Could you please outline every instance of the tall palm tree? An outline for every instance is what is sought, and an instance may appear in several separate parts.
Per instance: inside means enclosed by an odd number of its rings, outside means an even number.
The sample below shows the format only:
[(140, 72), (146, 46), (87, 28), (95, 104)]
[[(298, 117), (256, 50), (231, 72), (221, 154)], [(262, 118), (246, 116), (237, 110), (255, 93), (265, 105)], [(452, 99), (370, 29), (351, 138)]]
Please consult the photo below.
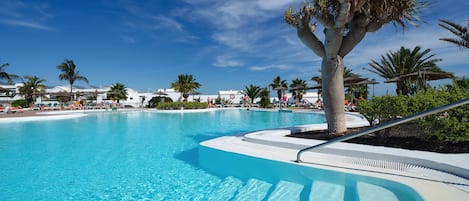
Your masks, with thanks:
[(0, 80), (5, 79), (9, 82), (10, 82), (14, 79), (16, 79), (20, 78), (20, 77), (14, 74), (8, 73), (4, 69), (10, 65), (7, 63), (5, 63), (0, 65)]
[(440, 26), (448, 30), (453, 33), (456, 37), (457, 38), (440, 38), (440, 40), (446, 41), (455, 44), (460, 47), (465, 48), (469, 48), (469, 31), (468, 33), (469, 25), (469, 21), (468, 19), (468, 24), (465, 26), (460, 25), (449, 21), (440, 19), (440, 21), (439, 26)]
[(73, 93), (73, 85), (75, 81), (80, 81), (78, 80), (84, 81), (87, 83), (88, 83), (88, 79), (80, 74), (79, 71), (76, 70), (76, 66), (73, 61), (74, 60), (65, 59), (64, 62), (63, 62), (58, 66), (57, 67), (62, 73), (59, 74), (59, 79), (62, 80), (68, 80), (68, 81), (70, 85), (70, 93)]
[(256, 85), (250, 84), (249, 86), (245, 86), (245, 88), (242, 93), (250, 98), (251, 101), (253, 101), (260, 96), (260, 92), (262, 91), (262, 88)]
[(288, 85), (286, 80), (282, 80), (279, 75), (273, 79), (271, 84), (268, 85), (272, 88), (272, 89), (277, 91), (277, 96), (280, 102), (281, 99), (282, 100), (283, 91), (287, 89), (288, 89)]
[(292, 94), (292, 95), (298, 103), (299, 102), (302, 100), (303, 96), (306, 92), (307, 86), (307, 82), (304, 80), (297, 78), (294, 80), (292, 80), (292, 82), (290, 85), (290, 90), (289, 90)]
[(119, 83), (116, 83), (111, 86), (109, 91), (108, 94), (111, 99), (117, 101), (119, 104), (120, 100), (126, 100), (127, 98), (128, 92), (127, 94), (127, 89), (124, 84), (117, 82)]
[[(429, 54), (431, 50), (427, 49), (421, 52), (421, 47), (417, 46), (412, 50), (402, 47), (398, 51), (394, 52), (390, 52), (382, 56), (380, 62), (373, 60), (369, 64), (372, 69), (368, 69), (369, 71), (374, 73), (386, 79), (390, 79), (411, 73), (422, 71), (422, 70), (436, 72), (443, 72), (435, 63), (442, 60), (433, 58), (435, 54)], [(409, 82), (415, 81), (416, 79), (407, 81), (405, 80), (400, 80), (396, 82), (396, 93), (406, 95), (410, 92), (409, 86)]]
[(201, 84), (195, 81), (197, 80), (191, 75), (187, 74), (182, 74), (178, 75), (178, 80), (174, 81), (176, 82), (171, 83), (171, 87), (182, 94), (182, 97), (185, 99), (182, 101), (187, 102), (187, 98), (189, 97), (189, 93), (194, 91), (195, 89), (199, 89), (201, 86)]
[[(43, 79), (42, 79), (36, 76), (24, 76), (23, 83), (23, 86), (19, 88), (19, 91), (21, 95), (24, 95), (27, 103), (34, 103), (34, 100), (37, 95), (38, 92), (42, 92), (45, 91), (46, 86), (43, 83), (47, 80)], [(24, 80), (25, 78), (26, 80), (25, 82)]]
[(5, 79), (9, 80), (11, 79), (9, 74), (3, 69), (9, 66), (9, 64), (7, 63), (3, 63), (5, 64), (1, 64), (0, 67), (0, 79)]
[(271, 107), (270, 96), (270, 92), (268, 88), (269, 87), (265, 87), (260, 90), (259, 95), (261, 99), (259, 105), (259, 106), (263, 108)]

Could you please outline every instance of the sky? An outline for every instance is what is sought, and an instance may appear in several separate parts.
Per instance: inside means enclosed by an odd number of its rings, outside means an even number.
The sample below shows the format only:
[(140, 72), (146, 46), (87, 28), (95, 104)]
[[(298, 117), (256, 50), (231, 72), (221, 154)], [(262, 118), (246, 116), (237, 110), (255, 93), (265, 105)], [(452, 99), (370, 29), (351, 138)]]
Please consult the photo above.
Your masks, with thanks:
[[(60, 0), (40, 1), (0, 0), (0, 63), (10, 63), (5, 71), (12, 74), (35, 76), (46, 79), (46, 86), (68, 85), (67, 81), (58, 80), (59, 71), (56, 67), (66, 59), (73, 60), (80, 74), (88, 78), (90, 85), (78, 80), (75, 85), (84, 86), (105, 87), (121, 81), (125, 86), (145, 92), (170, 87), (170, 83), (176, 81), (179, 74), (191, 74), (202, 86), (198, 91), (204, 94), (215, 94), (220, 90), (241, 90), (251, 84), (267, 87), (277, 75), (289, 83), (296, 78), (306, 80), (309, 86), (317, 84), (310, 77), (319, 76), (321, 59), (301, 43), (296, 34), (296, 30), (288, 26), (282, 21), (283, 13), (289, 6), (298, 9), (303, 0), (138, 0)], [(375, 85), (375, 95), (394, 94), (395, 83), (383, 83), (384, 79), (364, 69), (369, 67), (371, 60), (380, 60), (381, 55), (398, 50), (402, 46), (411, 49), (418, 45), (425, 49), (430, 48), (437, 58), (443, 59), (437, 63), (439, 67), (460, 77), (464, 76), (469, 77), (469, 51), (438, 39), (453, 36), (450, 32), (438, 26), (438, 19), (445, 19), (465, 26), (469, 18), (469, 0), (452, 0), (434, 1), (419, 14), (422, 20), (417, 27), (409, 27), (406, 31), (389, 23), (375, 33), (368, 33), (361, 43), (348, 55), (344, 58), (345, 66), (363, 77), (376, 79), (380, 84)], [(445, 81), (436, 81), (432, 85), (444, 84)]]

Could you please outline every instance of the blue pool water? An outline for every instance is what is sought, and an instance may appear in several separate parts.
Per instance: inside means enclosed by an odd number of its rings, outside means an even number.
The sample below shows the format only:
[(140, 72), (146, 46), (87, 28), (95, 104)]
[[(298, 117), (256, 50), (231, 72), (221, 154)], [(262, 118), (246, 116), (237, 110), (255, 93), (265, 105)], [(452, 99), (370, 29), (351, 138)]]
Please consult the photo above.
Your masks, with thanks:
[(246, 184), (248, 178), (235, 175), (231, 176), (202, 167), (199, 163), (199, 142), (225, 135), (232, 135), (262, 129), (284, 127), (303, 124), (321, 123), (325, 121), (323, 115), (299, 113), (261, 112), (239, 110), (225, 110), (217, 112), (173, 114), (163, 114), (147, 112), (108, 113), (97, 113), (81, 118), (65, 120), (0, 124), (0, 200), (205, 200), (210, 197), (225, 200), (222, 195), (227, 196), (230, 188), (219, 188), (225, 185), (228, 177)]

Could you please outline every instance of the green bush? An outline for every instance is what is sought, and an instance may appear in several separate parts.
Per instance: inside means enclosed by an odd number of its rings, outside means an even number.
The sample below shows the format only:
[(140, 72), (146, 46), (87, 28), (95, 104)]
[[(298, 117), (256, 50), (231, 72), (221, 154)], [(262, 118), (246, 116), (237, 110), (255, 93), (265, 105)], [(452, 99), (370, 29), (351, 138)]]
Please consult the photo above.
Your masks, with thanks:
[(153, 98), (149, 100), (148, 107), (153, 108), (157, 107), (157, 105), (161, 102), (162, 98), (164, 99), (164, 102), (172, 102), (174, 101), (170, 98), (168, 97), (151, 97)]
[(18, 99), (20, 100), (16, 100), (11, 103), (12, 106), (15, 107), (21, 107), (25, 108), (28, 107), (25, 99)]
[(260, 107), (265, 108), (273, 108), (273, 106), (270, 101), (270, 90), (269, 92), (268, 88), (264, 88), (260, 93), (261, 101), (260, 99), (259, 105)]
[(178, 110), (182, 108), (187, 109), (203, 109), (208, 108), (208, 103), (200, 102), (162, 102), (157, 105), (157, 109), (166, 110)]
[(408, 104), (408, 100), (406, 96), (382, 96), (378, 97), (373, 97), (371, 101), (362, 100), (358, 102), (358, 111), (367, 118), (368, 121), (372, 124), (376, 119), (380, 123), (384, 123), (401, 117), (403, 116), (407, 116), (409, 113), (407, 106)]
[[(399, 118), (411, 115), (464, 99), (469, 97), (469, 90), (455, 86), (438, 89), (431, 88), (424, 91), (418, 91), (415, 95), (411, 96), (400, 95), (396, 96), (391, 96), (373, 97), (372, 100), (359, 102), (358, 107), (358, 111), (366, 117), (371, 122), (377, 119), (379, 123), (384, 123)], [(414, 122), (423, 132), (423, 137), (455, 142), (464, 141), (469, 141), (469, 105), (465, 105), (456, 108), (420, 119)]]

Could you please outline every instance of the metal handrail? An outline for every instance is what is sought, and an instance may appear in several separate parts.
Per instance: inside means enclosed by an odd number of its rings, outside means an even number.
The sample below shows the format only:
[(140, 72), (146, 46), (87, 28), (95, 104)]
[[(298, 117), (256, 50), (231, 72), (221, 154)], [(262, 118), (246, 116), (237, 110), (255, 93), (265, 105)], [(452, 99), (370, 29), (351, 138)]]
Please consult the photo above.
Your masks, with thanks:
[(413, 115), (400, 119), (396, 120), (374, 127), (355, 133), (347, 135), (342, 136), (325, 142), (312, 146), (302, 149), (297, 153), (297, 158), (295, 162), (299, 163), (302, 162), (300, 158), (302, 153), (309, 150), (315, 149), (321, 147), (338, 142), (345, 141), (354, 138), (362, 136), (368, 134), (381, 130), (394, 126), (414, 120), (423, 117), (448, 110), (459, 106), (464, 105), (469, 103), (469, 98), (468, 98), (455, 102), (439, 107), (435, 108)]

